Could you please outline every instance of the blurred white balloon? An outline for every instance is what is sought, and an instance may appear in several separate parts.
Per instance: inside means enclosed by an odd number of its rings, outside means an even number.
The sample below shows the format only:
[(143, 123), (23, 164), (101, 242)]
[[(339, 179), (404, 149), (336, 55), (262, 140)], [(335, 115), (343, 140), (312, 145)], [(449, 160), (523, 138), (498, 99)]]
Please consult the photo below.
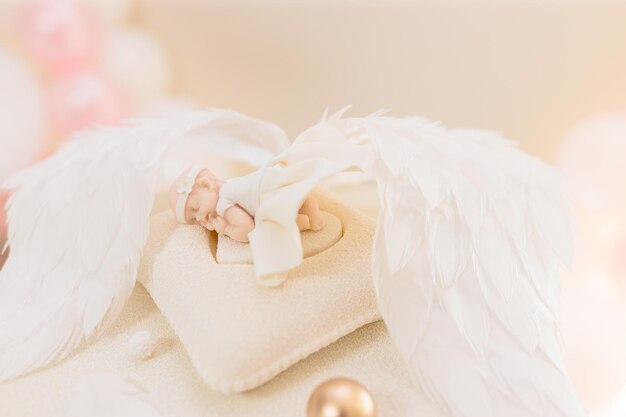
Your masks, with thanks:
[(44, 148), (46, 136), (43, 102), (41, 90), (32, 71), (24, 64), (0, 47), (0, 181), (4, 179), (7, 175), (34, 160)]
[(574, 129), (564, 142), (556, 160), (570, 184), (573, 197), (585, 208), (618, 218), (626, 221), (626, 113), (620, 114), (608, 114), (587, 120)]
[(105, 72), (121, 84), (127, 92), (132, 103), (136, 109), (141, 109), (146, 105), (163, 96), (167, 89), (170, 79), (170, 69), (163, 50), (157, 41), (148, 34), (139, 30), (130, 29), (117, 31), (109, 36), (105, 42), (103, 61), (103, 67)]

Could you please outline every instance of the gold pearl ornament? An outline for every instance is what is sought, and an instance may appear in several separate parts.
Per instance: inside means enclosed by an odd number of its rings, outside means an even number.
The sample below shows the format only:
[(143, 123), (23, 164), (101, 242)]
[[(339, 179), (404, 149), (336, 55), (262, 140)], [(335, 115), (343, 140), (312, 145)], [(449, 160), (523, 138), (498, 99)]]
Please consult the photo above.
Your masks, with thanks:
[(307, 417), (377, 417), (377, 408), (371, 393), (360, 383), (351, 379), (345, 378), (334, 378), (326, 381), (317, 386), (310, 396), (307, 408)]

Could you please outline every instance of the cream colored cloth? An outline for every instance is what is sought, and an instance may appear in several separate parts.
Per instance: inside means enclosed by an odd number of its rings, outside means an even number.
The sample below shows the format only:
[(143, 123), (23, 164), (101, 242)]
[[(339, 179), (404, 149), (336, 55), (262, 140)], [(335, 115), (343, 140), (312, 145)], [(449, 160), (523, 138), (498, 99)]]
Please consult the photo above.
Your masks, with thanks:
[(369, 148), (348, 143), (346, 138), (328, 123), (320, 123), (300, 135), (289, 148), (272, 160), (268, 165), (249, 175), (229, 180), (222, 186), (217, 207), (218, 214), (223, 214), (228, 207), (238, 204), (255, 217), (255, 228), (249, 235), (255, 270), (257, 277), (274, 277), (260, 282), (269, 285), (275, 285), (284, 279), (285, 275), (276, 276), (301, 264), (303, 256), (300, 234), (296, 221), (298, 211), (309, 194), (321, 181), (336, 173), (349, 170), (361, 170), (369, 164), (370, 158)]

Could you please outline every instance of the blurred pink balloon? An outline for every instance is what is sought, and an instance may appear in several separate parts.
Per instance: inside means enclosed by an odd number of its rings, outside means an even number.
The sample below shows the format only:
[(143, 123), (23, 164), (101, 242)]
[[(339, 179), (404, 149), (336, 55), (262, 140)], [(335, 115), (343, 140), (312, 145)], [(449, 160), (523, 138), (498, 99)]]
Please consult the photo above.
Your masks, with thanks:
[(23, 34), (26, 46), (31, 53), (47, 72), (57, 73), (87, 66), (95, 62), (95, 56), (97, 52), (97, 24), (95, 19), (84, 6), (74, 0), (38, 0), (27, 5), (21, 21)]
[(120, 89), (112, 82), (102, 75), (92, 71), (84, 70), (62, 77), (52, 83), (49, 90), (47, 99), (52, 126), (58, 134), (65, 135), (88, 127), (95, 124), (114, 124), (127, 113), (128, 106)]

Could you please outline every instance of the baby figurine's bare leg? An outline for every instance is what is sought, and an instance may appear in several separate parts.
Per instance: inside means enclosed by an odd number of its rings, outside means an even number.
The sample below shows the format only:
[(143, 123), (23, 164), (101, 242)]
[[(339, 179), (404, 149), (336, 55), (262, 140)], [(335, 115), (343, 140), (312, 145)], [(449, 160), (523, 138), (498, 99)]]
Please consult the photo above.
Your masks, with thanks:
[(300, 231), (304, 231), (312, 229), (311, 228), (310, 222), (308, 216), (303, 214), (298, 214), (297, 217), (296, 222), (298, 227)]
[(318, 205), (317, 198), (309, 196), (304, 202), (299, 211), (299, 215), (300, 214), (308, 216), (309, 221), (311, 230), (316, 231), (322, 229), (325, 225), (325, 221), (321, 212)]

